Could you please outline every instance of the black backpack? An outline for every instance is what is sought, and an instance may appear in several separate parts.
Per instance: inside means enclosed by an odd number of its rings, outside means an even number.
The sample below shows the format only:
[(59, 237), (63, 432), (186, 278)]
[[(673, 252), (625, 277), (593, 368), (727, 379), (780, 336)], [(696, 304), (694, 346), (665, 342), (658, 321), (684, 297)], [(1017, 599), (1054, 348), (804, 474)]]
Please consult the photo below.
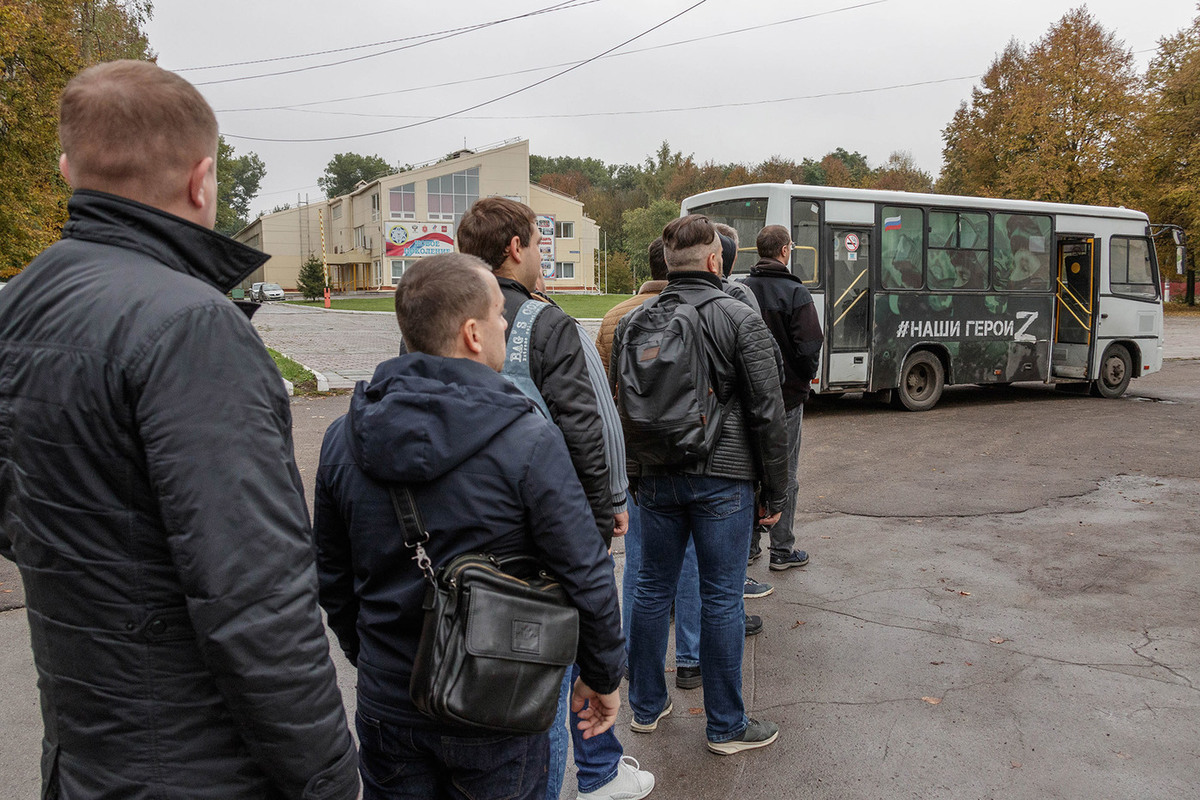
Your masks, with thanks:
[(675, 466), (703, 460), (710, 454), (720, 431), (722, 410), (712, 384), (698, 308), (718, 296), (706, 298), (696, 305), (687, 304), (673, 294), (665, 294), (647, 301), (631, 313), (624, 330), (617, 366), (617, 405), (623, 426), (627, 449), (634, 460), (647, 466)]

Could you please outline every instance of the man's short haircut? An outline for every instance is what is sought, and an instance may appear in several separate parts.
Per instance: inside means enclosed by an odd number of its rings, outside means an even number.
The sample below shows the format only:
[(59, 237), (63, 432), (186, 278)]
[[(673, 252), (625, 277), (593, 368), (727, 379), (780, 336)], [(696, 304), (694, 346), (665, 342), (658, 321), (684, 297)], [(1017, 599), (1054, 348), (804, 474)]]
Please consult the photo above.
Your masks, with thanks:
[(664, 253), (664, 246), (662, 238), (658, 237), (649, 245), (648, 252), (651, 280), (661, 281), (667, 279), (668, 268)]
[(460, 253), (450, 253), (423, 258), (405, 271), (395, 291), (395, 309), (403, 340), (408, 351), (440, 356), (451, 356), (455, 351), (455, 343), (459, 330), (468, 319), (487, 319), (493, 298), (490, 289), (487, 265), (474, 256)]
[(780, 252), (791, 240), (790, 233), (786, 227), (779, 225), (771, 225), (763, 228), (758, 235), (756, 241), (757, 252), (761, 258), (777, 258)]
[(73, 187), (106, 191), (159, 207), (172, 203), (181, 189), (180, 182), (201, 159), (217, 156), (218, 127), (214, 112), (198, 90), (182, 77), (144, 61), (120, 60), (91, 66), (74, 77), (65, 88), (60, 101), (59, 139), (68, 160)]
[(479, 200), (469, 208), (458, 225), (456, 237), (459, 251), (480, 258), (495, 271), (502, 267), (506, 259), (506, 249), (514, 236), (518, 236), (522, 247), (528, 246), (536, 220), (532, 209), (521, 203), (502, 197), (490, 197)]
[(740, 238), (736, 228), (727, 224), (718, 222), (714, 222), (713, 224), (718, 233), (727, 237), (733, 240), (735, 247), (740, 246)]
[(662, 236), (666, 260), (670, 271), (695, 270), (702, 270), (708, 255), (715, 252), (720, 254), (720, 241), (716, 231), (709, 219), (702, 215), (692, 214), (672, 221), (664, 228)]

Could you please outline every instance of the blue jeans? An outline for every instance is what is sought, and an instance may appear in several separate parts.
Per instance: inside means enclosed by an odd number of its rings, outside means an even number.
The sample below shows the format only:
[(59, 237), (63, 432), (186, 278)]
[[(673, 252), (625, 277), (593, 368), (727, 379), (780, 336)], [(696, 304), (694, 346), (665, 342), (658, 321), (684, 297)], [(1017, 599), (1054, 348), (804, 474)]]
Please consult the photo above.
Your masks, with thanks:
[(555, 721), (549, 732), (550, 739), (548, 777), (545, 796), (549, 800), (559, 800), (565, 773), (568, 739), (572, 744), (577, 770), (577, 781), (580, 793), (590, 792), (605, 785), (614, 778), (623, 755), (623, 749), (613, 729), (585, 741), (577, 727), (580, 718), (569, 710), (571, 688), (579, 674), (578, 666), (574, 665), (567, 671), (562, 687)]
[[(802, 404), (786, 411), (785, 422), (788, 443), (787, 466), (789, 476), (786, 493), (786, 504), (777, 523), (770, 528), (770, 549), (772, 553), (787, 556), (795, 547), (794, 519), (796, 512), (798, 493), (798, 466), (801, 443), (802, 418), (804, 406)], [(756, 530), (753, 536), (752, 549), (759, 549), (761, 534)]]
[[(675, 662), (677, 667), (695, 667), (699, 665), (700, 617), (700, 602), (699, 577), (694, 544), (689, 540), (685, 553), (677, 591), (675, 595)], [(625, 565), (622, 583), (622, 618), (628, 656), (630, 624), (637, 581), (643, 558), (642, 534), (640, 528), (640, 511), (635, 501), (628, 504), (629, 518), (629, 530), (624, 538), (625, 548)]]
[(743, 594), (754, 500), (750, 481), (711, 477), (684, 475), (642, 478), (638, 489), (645, 557), (639, 575), (630, 630), (631, 649), (629, 702), (636, 721), (651, 722), (669, 702), (664, 672), (671, 598), (675, 596), (684, 554), (689, 538), (695, 543), (700, 580), (701, 608), (700, 664), (707, 722), (706, 735), (711, 742), (723, 742), (740, 736), (747, 724), (741, 692), (744, 631)]
[(415, 800), (434, 797), (467, 800), (541, 800), (545, 795), (548, 748), (546, 734), (522, 736), (443, 736), (435, 729), (413, 728), (380, 721), (359, 712), (355, 717), (360, 743), (359, 768), (363, 783), (363, 800)]

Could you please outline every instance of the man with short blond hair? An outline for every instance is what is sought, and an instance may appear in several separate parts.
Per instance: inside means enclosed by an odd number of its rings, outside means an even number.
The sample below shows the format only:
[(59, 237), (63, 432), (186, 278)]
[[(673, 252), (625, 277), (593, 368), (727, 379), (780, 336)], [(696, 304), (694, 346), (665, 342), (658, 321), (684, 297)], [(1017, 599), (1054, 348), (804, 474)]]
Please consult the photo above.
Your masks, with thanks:
[(18, 563), (23, 578), (45, 728), (42, 755), (43, 797), (350, 800), (358, 794), (355, 748), (348, 729), (317, 601), (312, 535), (292, 446), (290, 408), (276, 368), (246, 315), (224, 296), (268, 257), (215, 233), (217, 124), (208, 104), (187, 81), (146, 62), (120, 61), (90, 67), (68, 83), (61, 100), (62, 174), (74, 189), (62, 238), (39, 256), (0, 294), (0, 553)]
[(624, 657), (614, 577), (603, 542), (591, 533), (591, 512), (560, 433), (517, 388), (497, 374), (505, 362), (504, 298), (489, 268), (475, 256), (453, 253), (425, 258), (405, 273), (396, 290), (396, 315), (409, 353), (380, 363), (371, 381), (358, 384), (348, 414), (335, 421), (325, 434), (317, 476), (314, 524), (319, 552), (321, 599), (342, 649), (358, 670), (357, 721), (366, 800), (463, 796), (501, 800), (543, 800), (547, 788), (548, 734), (504, 736), (454, 725), (421, 715), (409, 694), (412, 666), (422, 633), (426, 581), (397, 529), (388, 487), (406, 486), (412, 493), (429, 538), (424, 548), (436, 568), (466, 553), (532, 556), (557, 576), (580, 615), (578, 659), (581, 675), (570, 694), (577, 710), (589, 701), (585, 736), (602, 735), (616, 718)]

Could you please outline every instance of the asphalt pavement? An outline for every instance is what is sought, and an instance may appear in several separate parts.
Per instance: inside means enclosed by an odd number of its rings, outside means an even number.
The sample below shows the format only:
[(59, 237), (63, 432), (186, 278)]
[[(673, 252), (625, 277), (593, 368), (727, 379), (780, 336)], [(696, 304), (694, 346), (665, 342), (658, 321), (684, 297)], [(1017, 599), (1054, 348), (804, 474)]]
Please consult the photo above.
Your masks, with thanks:
[[(913, 414), (883, 409), (857, 397), (818, 400), (805, 409), (798, 544), (813, 556), (809, 567), (778, 573), (756, 563), (749, 574), (775, 584), (775, 594), (746, 604), (764, 619), (765, 631), (746, 642), (743, 683), (748, 713), (781, 724), (781, 739), (769, 748), (732, 757), (712, 756), (704, 747), (702, 690), (678, 691), (668, 674), (675, 709), (651, 736), (629, 732), (627, 710), (617, 725), (627, 752), (658, 776), (653, 798), (821, 798), (1016, 798), (1187, 798), (1200, 793), (1200, 592), (1200, 317), (1168, 317), (1165, 369), (1134, 381), (1125, 398), (1103, 401), (1026, 383), (1003, 389), (952, 387), (932, 412)], [(366, 377), (377, 361), (394, 354), (398, 336), (392, 316), (323, 312), (270, 305), (254, 318), (266, 342), (329, 376)], [(8, 695), (0, 708), (0, 797), (35, 797), (41, 726), (22, 595), (12, 566), (0, 561), (0, 602), (19, 607), (0, 614), (0, 665)], [(321, 436), (349, 402), (343, 394), (293, 399), (295, 449), (310, 500)], [(353, 711), (354, 671), (333, 650), (347, 707)], [(614, 549), (620, 571), (624, 556), (619, 541)]]

